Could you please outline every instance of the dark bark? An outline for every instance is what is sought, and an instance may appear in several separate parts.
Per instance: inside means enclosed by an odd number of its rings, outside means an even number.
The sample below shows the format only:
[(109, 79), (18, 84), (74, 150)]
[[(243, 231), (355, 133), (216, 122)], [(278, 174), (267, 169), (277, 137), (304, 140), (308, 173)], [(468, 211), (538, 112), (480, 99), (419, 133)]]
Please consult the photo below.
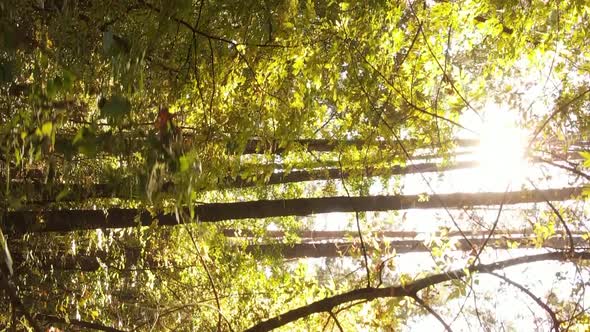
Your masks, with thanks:
[[(231, 142), (227, 142), (228, 153), (245, 154), (282, 154), (297, 147), (304, 147), (306, 151), (325, 152), (337, 151), (337, 147), (355, 147), (359, 149), (371, 146), (384, 148), (397, 146), (396, 142), (381, 141), (377, 140), (371, 141), (359, 139), (340, 140), (318, 139), (296, 139), (282, 144), (278, 141), (253, 138), (245, 143), (241, 150), (237, 151), (238, 147), (231, 147)], [(127, 154), (146, 148), (145, 139), (122, 134), (114, 134), (110, 132), (97, 134), (93, 139), (98, 152), (113, 154)], [(70, 153), (76, 150), (73, 143), (74, 136), (66, 134), (56, 135), (55, 148), (56, 152), (63, 153)], [(210, 138), (194, 135), (185, 130), (183, 134), (183, 147), (187, 149), (207, 143), (211, 143)], [(473, 139), (458, 139), (453, 141), (445, 142), (440, 144), (454, 144), (461, 149), (474, 148), (479, 145), (479, 140)], [(63, 108), (67, 105), (74, 105), (67, 107), (79, 109), (85, 107), (71, 101), (55, 102), (47, 107)], [(401, 142), (407, 147), (419, 144), (417, 140), (406, 140)], [(587, 148), (588, 142), (580, 141), (569, 147)], [(429, 146), (418, 146), (422, 149), (436, 149), (441, 145), (433, 143)], [(146, 130), (153, 130), (153, 124), (142, 124)], [(562, 146), (554, 146), (553, 150)]]
[[(313, 314), (327, 312), (340, 305), (357, 301), (371, 301), (380, 298), (411, 297), (415, 296), (417, 292), (431, 286), (452, 280), (460, 279), (466, 276), (466, 269), (458, 269), (418, 279), (403, 286), (394, 286), (379, 288), (368, 287), (354, 290), (326, 298), (298, 308), (291, 310), (280, 315), (262, 322), (245, 331), (269, 331)], [(586, 260), (590, 259), (590, 252), (571, 253), (553, 252), (508, 259), (489, 264), (482, 264), (468, 267), (469, 273), (477, 272), (484, 273), (490, 272), (512, 266), (529, 263), (553, 260), (562, 261), (567, 261), (573, 259), (579, 259)]]
[[(304, 216), (321, 213), (340, 212), (382, 211), (414, 209), (459, 208), (470, 206), (529, 203), (551, 201), (561, 201), (569, 199), (573, 195), (579, 195), (583, 188), (573, 188), (569, 188), (512, 192), (506, 193), (459, 193), (432, 195), (425, 201), (418, 195), (377, 196), (363, 197), (335, 197), (248, 201), (250, 202), (215, 203), (203, 204), (195, 207), (195, 219), (202, 222), (214, 222), (224, 220), (289, 216)], [(39, 211), (16, 211), (6, 213), (4, 220), (7, 229), (18, 232), (53, 231), (63, 232), (102, 228), (121, 228), (141, 225), (146, 226), (156, 222), (160, 225), (176, 225), (177, 221), (175, 215), (160, 213), (154, 216), (145, 210), (114, 208), (105, 210), (61, 210)]]

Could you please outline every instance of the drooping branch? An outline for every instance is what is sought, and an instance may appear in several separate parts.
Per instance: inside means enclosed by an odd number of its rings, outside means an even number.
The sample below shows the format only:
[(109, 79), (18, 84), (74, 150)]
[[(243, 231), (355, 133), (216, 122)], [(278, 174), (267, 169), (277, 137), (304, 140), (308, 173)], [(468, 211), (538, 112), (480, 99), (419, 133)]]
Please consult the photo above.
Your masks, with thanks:
[[(322, 213), (366, 211), (386, 211), (416, 209), (461, 208), (468, 206), (499, 205), (503, 200), (505, 205), (551, 201), (563, 201), (581, 193), (583, 189), (578, 186), (558, 189), (513, 191), (506, 194), (497, 192), (440, 194), (435, 196), (411, 195), (357, 197), (332, 197), (250, 201), (246, 202), (216, 203), (203, 204), (195, 207), (194, 212), (195, 220), (203, 222), (215, 222), (225, 220), (290, 216), (305, 216)], [(146, 211), (135, 209), (114, 208), (103, 210), (60, 210), (38, 211), (15, 211), (6, 213), (5, 218), (7, 228), (17, 232), (53, 231), (64, 232), (79, 230), (133, 227), (140, 225), (147, 226), (156, 223), (160, 225), (177, 225), (177, 218), (172, 214), (161, 213), (153, 215)]]
[(419, 279), (402, 286), (395, 286), (380, 288), (365, 288), (357, 289), (344, 293), (329, 297), (289, 311), (253, 326), (245, 331), (269, 331), (313, 314), (330, 311), (337, 306), (354, 301), (365, 300), (369, 301), (381, 298), (411, 297), (421, 290), (447, 281), (460, 279), (465, 277), (469, 273), (479, 272), (484, 273), (491, 272), (512, 266), (529, 263), (552, 260), (565, 261), (576, 259), (586, 260), (590, 259), (590, 252), (585, 251), (568, 254), (560, 252), (554, 252), (520, 257), (496, 262), (489, 264), (482, 264), (469, 267), (468, 272), (464, 269), (460, 269), (433, 275)]
[(410, 297), (414, 299), (415, 303), (416, 302), (427, 311), (437, 319), (444, 327), (447, 332), (453, 332), (453, 331), (448, 323), (446, 323), (442, 317), (435, 311), (425, 302), (416, 294), (415, 294)]

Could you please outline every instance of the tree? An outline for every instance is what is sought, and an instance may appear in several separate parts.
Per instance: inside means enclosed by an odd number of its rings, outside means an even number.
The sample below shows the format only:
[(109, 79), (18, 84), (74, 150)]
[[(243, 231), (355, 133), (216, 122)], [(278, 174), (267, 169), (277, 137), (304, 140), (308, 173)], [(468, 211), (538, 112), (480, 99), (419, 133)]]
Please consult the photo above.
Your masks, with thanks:
[[(6, 258), (13, 257), (14, 276), (1, 270), (0, 326), (41, 330), (51, 327), (106, 330), (266, 330), (277, 328), (348, 330), (415, 327), (420, 317), (437, 320), (447, 331), (474, 323), (483, 329), (493, 328), (491, 302), (501, 297), (500, 287), (475, 284), (486, 273), (537, 306), (538, 322), (552, 329), (588, 328), (589, 320), (582, 298), (587, 279), (588, 237), (585, 209), (590, 162), (588, 108), (590, 87), (586, 51), (588, 6), (580, 2), (434, 2), (216, 1), (178, 0), (163, 2), (146, 0), (102, 1), (11, 1), (0, 3), (0, 138), (0, 228), (7, 238)], [(491, 103), (510, 110), (527, 134), (527, 174), (500, 189), (477, 191), (466, 189), (499, 173), (467, 177), (483, 163), (478, 157), (485, 137), (475, 124), (488, 122)], [(532, 265), (555, 260), (564, 265), (547, 265), (547, 273), (571, 282), (569, 294), (526, 284), (508, 266)], [(511, 165), (507, 145), (491, 163)], [(409, 271), (396, 264), (415, 256)], [(508, 134), (497, 128), (495, 144)], [(570, 279), (567, 266), (580, 272)], [(517, 324), (513, 316), (500, 324)], [(424, 260), (433, 263), (421, 270)]]
[[(414, 209), (459, 208), (467, 206), (503, 205), (552, 201), (557, 200), (563, 201), (581, 193), (583, 188), (569, 188), (528, 191), (516, 191), (508, 193), (482, 193), (472, 194), (460, 193), (432, 195), (427, 199), (421, 195), (376, 196), (362, 197), (332, 197), (250, 201), (246, 202), (214, 203), (199, 205), (184, 212), (193, 215), (192, 222), (214, 222), (226, 220), (270, 218), (271, 217), (305, 216), (317, 213), (382, 211)], [(90, 229), (124, 228), (139, 225), (149, 226), (154, 223), (161, 225), (176, 225), (185, 219), (179, 219), (178, 212), (173, 213), (152, 215), (148, 212), (135, 209), (112, 208), (107, 210), (80, 210), (22, 211), (5, 213), (5, 227), (22, 233), (27, 232), (44, 231), (63, 232)]]

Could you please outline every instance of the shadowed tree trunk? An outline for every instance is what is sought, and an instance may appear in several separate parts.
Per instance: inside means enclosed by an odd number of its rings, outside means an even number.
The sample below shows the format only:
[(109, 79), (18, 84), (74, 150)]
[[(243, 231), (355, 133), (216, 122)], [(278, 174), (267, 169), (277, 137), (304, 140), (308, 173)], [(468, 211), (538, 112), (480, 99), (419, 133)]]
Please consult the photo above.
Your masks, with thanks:
[[(303, 147), (305, 151), (326, 152), (336, 151), (338, 147), (356, 147), (360, 149), (372, 146), (384, 148), (389, 147), (397, 147), (397, 143), (380, 140), (369, 141), (358, 139), (340, 140), (318, 139), (298, 139), (282, 143), (276, 140), (267, 140), (254, 138), (246, 141), (241, 151), (239, 147), (228, 147), (229, 152), (241, 154), (264, 154), (268, 153), (277, 154), (282, 154), (297, 147)], [(145, 139), (134, 138), (108, 132), (97, 134), (94, 140), (97, 145), (97, 151), (102, 152), (116, 154), (126, 154), (130, 151), (136, 151), (145, 148)], [(56, 151), (60, 153), (70, 153), (77, 150), (73, 143), (74, 135), (58, 135), (55, 142)], [(183, 142), (185, 150), (205, 142), (210, 142), (207, 137), (200, 138), (194, 135), (189, 132), (185, 132)], [(471, 139), (457, 139), (450, 142), (443, 142), (440, 144), (447, 144), (451, 143), (462, 149), (478, 147), (479, 140)], [(572, 147), (587, 149), (589, 144), (586, 140), (573, 143)], [(402, 142), (405, 146), (415, 146), (418, 142), (414, 140), (406, 140)], [(436, 148), (440, 145), (434, 143), (429, 146), (419, 146), (420, 149), (429, 149)], [(556, 145), (552, 150), (559, 150)]]
[[(422, 195), (374, 196), (366, 197), (334, 197), (252, 201), (244, 202), (203, 204), (195, 207), (195, 220), (203, 222), (214, 222), (224, 220), (289, 216), (304, 216), (321, 213), (342, 212), (385, 211), (413, 209), (458, 208), (469, 206), (530, 203), (549, 201), (562, 201), (581, 193), (583, 188), (563, 188), (558, 189), (519, 191), (504, 193), (458, 193), (434, 195), (426, 198)], [(5, 213), (6, 228), (18, 232), (52, 231), (65, 232), (79, 230), (103, 228), (121, 228), (142, 225), (147, 226), (156, 222), (160, 225), (174, 225), (179, 224), (174, 214), (158, 214), (153, 216), (148, 212), (135, 209), (114, 208), (105, 210), (62, 210), (40, 211), (18, 211)]]

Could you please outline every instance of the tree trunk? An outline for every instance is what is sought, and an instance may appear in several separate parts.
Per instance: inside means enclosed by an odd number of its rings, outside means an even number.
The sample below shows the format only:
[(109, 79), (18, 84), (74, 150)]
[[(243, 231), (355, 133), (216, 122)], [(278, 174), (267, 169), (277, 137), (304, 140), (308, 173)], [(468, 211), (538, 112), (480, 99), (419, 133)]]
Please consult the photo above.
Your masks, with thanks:
[[(423, 163), (410, 166), (397, 166), (377, 168), (371, 167), (363, 171), (367, 177), (380, 176), (387, 176), (444, 171), (470, 168), (478, 166), (478, 162), (474, 161), (459, 161), (453, 164), (442, 166), (435, 163)], [(346, 171), (342, 172), (339, 168), (329, 168), (327, 169), (301, 170), (295, 170), (288, 173), (282, 172), (273, 173), (265, 184), (271, 185), (276, 184), (281, 184), (320, 180), (335, 180), (350, 177), (350, 172)], [(256, 185), (256, 183), (239, 177), (235, 180), (230, 179), (221, 187), (230, 188), (250, 187)]]
[[(264, 140), (255, 138), (247, 141), (242, 151), (234, 151), (239, 154), (263, 154), (268, 153), (277, 154), (281, 154), (297, 146), (303, 146), (307, 151), (326, 152), (334, 151), (338, 146), (349, 147), (354, 146), (360, 149), (367, 146), (385, 147), (398, 144), (394, 142), (378, 141), (369, 141), (358, 139), (343, 140), (313, 139), (298, 139), (281, 144), (281, 142), (274, 140)], [(111, 133), (99, 133), (94, 140), (98, 146), (96, 151), (114, 154), (127, 154), (131, 151), (135, 151), (140, 150), (145, 147), (145, 139), (132, 138), (121, 135), (115, 135)], [(75, 151), (72, 141), (74, 137), (70, 135), (57, 135), (55, 144), (57, 152), (68, 152)], [(185, 133), (183, 143), (184, 147), (188, 149), (192, 147), (196, 144), (200, 144), (200, 140), (205, 141), (205, 137), (201, 139), (189, 133)], [(467, 139), (459, 139), (452, 142), (458, 146), (464, 148), (475, 147), (479, 144), (479, 140)], [(418, 143), (414, 140), (409, 140), (402, 142), (409, 146)], [(434, 143), (432, 147), (420, 147), (425, 148), (437, 147)]]
[[(583, 188), (573, 188), (569, 188), (512, 192), (504, 193), (459, 193), (432, 195), (426, 199), (420, 195), (375, 196), (365, 197), (335, 197), (248, 201), (250, 202), (214, 203), (203, 204), (195, 207), (195, 221), (212, 222), (224, 220), (289, 216), (304, 216), (322, 213), (345, 212), (384, 211), (415, 209), (458, 208), (469, 206), (530, 203), (549, 201), (562, 201), (581, 193)], [(178, 223), (174, 214), (159, 214), (152, 216), (149, 212), (135, 209), (114, 208), (105, 210), (61, 210), (39, 211), (18, 211), (6, 213), (4, 221), (7, 228), (17, 232), (54, 231), (63, 232), (102, 228), (121, 228), (142, 225), (147, 226), (156, 222), (160, 225), (174, 225)]]
[[(140, 197), (145, 189), (130, 183), (111, 184), (101, 183), (89, 185), (77, 184), (56, 184), (44, 185), (40, 180), (35, 182), (12, 181), (11, 186), (11, 192), (26, 194), (30, 203), (44, 203), (57, 201), (57, 196), (61, 194), (60, 201), (78, 201), (90, 198), (117, 198), (132, 199)], [(217, 189), (232, 189), (253, 187), (257, 185), (272, 185), (294, 183), (309, 181), (321, 181), (346, 179), (351, 176), (350, 171), (341, 172), (340, 168), (319, 168), (315, 169), (294, 170), (289, 172), (280, 171), (271, 174), (267, 181), (262, 183), (238, 176), (235, 180), (229, 177), (219, 182)], [(366, 177), (400, 175), (446, 171), (473, 168), (478, 166), (478, 161), (459, 161), (445, 166), (434, 163), (421, 163), (410, 166), (372, 167), (362, 171)], [(171, 181), (162, 185), (163, 191), (174, 191), (174, 185)], [(540, 158), (533, 158), (532, 162), (549, 162)], [(262, 178), (266, 175), (261, 172), (256, 178)]]
[[(99, 261), (109, 268), (121, 271), (181, 269), (194, 266), (189, 264), (182, 266), (177, 263), (158, 260), (152, 256), (146, 255), (135, 262), (126, 260), (122, 267), (119, 262), (112, 264), (115, 259), (104, 251), (98, 251), (92, 254), (66, 254), (49, 257), (35, 257), (40, 269), (53, 269), (65, 271), (69, 270), (91, 272), (101, 268)], [(360, 242), (343, 242), (283, 244), (253, 244), (246, 247), (246, 252), (259, 256), (277, 256), (287, 259), (294, 259), (311, 257), (318, 258), (332, 258), (362, 255)], [(377, 249), (382, 250), (393, 249), (397, 254), (423, 252), (430, 252), (431, 248), (425, 245), (424, 240), (406, 239), (396, 239), (384, 241), (378, 241), (376, 246), (365, 246), (369, 255)], [(528, 237), (524, 234), (515, 234), (509, 237), (496, 234), (486, 243), (486, 248), (508, 250), (514, 248), (509, 244), (517, 244), (517, 248), (537, 248), (532, 238)], [(456, 239), (454, 250), (463, 251), (471, 251), (470, 243), (480, 248), (484, 243), (486, 236), (465, 238)], [(554, 237), (544, 241), (542, 247), (560, 250), (569, 250), (569, 238)], [(12, 255), (17, 267), (23, 264), (26, 255), (17, 252)], [(582, 236), (577, 235), (573, 237), (574, 245), (579, 246), (586, 243)]]
[[(131, 184), (94, 184), (90, 185), (74, 184), (61, 184), (45, 185), (40, 182), (34, 183), (15, 182), (11, 183), (11, 192), (26, 192), (30, 202), (55, 202), (60, 194), (60, 201), (78, 201), (90, 198), (109, 198), (113, 197), (131, 199), (136, 197), (145, 190)], [(271, 175), (264, 185), (284, 184), (311, 181), (320, 181), (346, 179), (352, 175), (347, 171), (342, 172), (337, 168), (329, 168), (327, 169), (299, 170), (288, 172), (276, 172)], [(395, 166), (387, 168), (370, 168), (365, 171), (366, 176), (387, 176), (455, 170), (476, 167), (478, 162), (470, 161), (461, 161), (447, 166), (441, 166), (435, 163), (429, 163), (417, 164), (410, 167)], [(252, 187), (260, 184), (255, 181), (237, 176), (236, 180), (228, 177), (220, 182), (219, 189), (231, 189)], [(174, 190), (174, 183), (168, 182), (163, 185), (164, 190), (169, 191)], [(265, 174), (259, 174), (257, 178), (262, 178)], [(70, 193), (63, 196), (64, 191)]]
[[(277, 244), (251, 245), (247, 246), (246, 251), (254, 254), (263, 255), (278, 255), (286, 259), (313, 257), (315, 258), (326, 257), (358, 256), (362, 254), (360, 243), (356, 242), (331, 242), (329, 243), (304, 243), (288, 245), (289, 244)], [(431, 248), (427, 247), (422, 240), (395, 240), (391, 241), (381, 241), (378, 248), (367, 246), (366, 249), (369, 255), (377, 249), (381, 250), (392, 249), (399, 254), (417, 252), (430, 252)], [(518, 244), (518, 248), (536, 248), (536, 245), (528, 238), (520, 238), (494, 237), (486, 244), (486, 248), (500, 249), (504, 250), (511, 249), (508, 242)], [(552, 238), (544, 241), (543, 248), (560, 249), (566, 250), (569, 249), (569, 239), (565, 238)], [(456, 249), (462, 251), (471, 251), (470, 243), (478, 247), (484, 244), (485, 238), (481, 237), (479, 238), (470, 238), (469, 242), (465, 239), (458, 239)], [(575, 236), (573, 239), (576, 245), (582, 244), (586, 241), (580, 236)]]
[[(303, 242), (314, 242), (328, 240), (343, 240), (352, 237), (358, 237), (358, 232), (354, 230), (324, 231), (305, 230), (296, 232), (296, 234)], [(425, 232), (407, 231), (374, 231), (367, 235), (373, 237), (382, 238), (413, 239), (422, 234), (426, 234)], [(489, 231), (485, 230), (476, 230), (474, 231), (466, 230), (461, 232), (457, 231), (449, 231), (442, 234), (439, 231), (431, 233), (435, 236), (445, 236), (452, 237), (464, 235), (471, 238), (484, 236), (488, 236)], [(259, 238), (255, 233), (245, 229), (225, 229), (222, 234), (229, 238), (249, 239), (253, 240)], [(508, 230), (495, 230), (494, 236), (511, 237), (526, 237), (534, 234), (532, 230), (519, 230), (512, 229)], [(285, 231), (266, 231), (262, 237), (278, 240), (286, 236)], [(582, 231), (572, 231), (572, 235), (582, 235), (586, 233)]]

